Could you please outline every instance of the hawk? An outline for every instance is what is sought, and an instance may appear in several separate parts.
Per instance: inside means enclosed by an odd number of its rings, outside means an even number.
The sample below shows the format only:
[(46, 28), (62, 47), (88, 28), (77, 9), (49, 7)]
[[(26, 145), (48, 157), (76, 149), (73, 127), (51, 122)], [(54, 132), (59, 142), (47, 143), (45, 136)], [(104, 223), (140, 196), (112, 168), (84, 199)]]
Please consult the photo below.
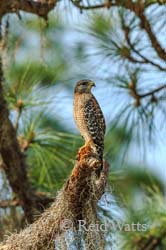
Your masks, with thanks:
[(83, 147), (89, 146), (93, 149), (95, 153), (97, 153), (101, 161), (101, 169), (102, 167), (103, 158), (104, 142), (104, 137), (106, 128), (104, 116), (100, 107), (96, 99), (92, 93), (91, 92), (92, 87), (96, 85), (95, 84), (94, 82), (90, 80), (82, 80), (78, 81), (75, 87), (74, 94), (74, 116), (76, 124), (79, 130), (82, 137), (83, 137), (85, 141), (85, 146)]

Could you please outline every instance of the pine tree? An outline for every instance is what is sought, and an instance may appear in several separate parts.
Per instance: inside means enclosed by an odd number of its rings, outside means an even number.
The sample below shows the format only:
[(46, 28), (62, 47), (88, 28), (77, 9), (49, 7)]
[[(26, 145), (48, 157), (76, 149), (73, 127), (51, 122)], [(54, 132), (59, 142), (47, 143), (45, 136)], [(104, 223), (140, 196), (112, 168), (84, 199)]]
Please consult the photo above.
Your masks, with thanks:
[[(1, 1), (0, 6), (1, 25), (0, 40), (1, 55), (0, 60), (0, 184), (1, 191), (0, 198), (0, 236), (2, 240), (7, 231), (19, 230), (25, 228), (21, 233), (11, 235), (7, 240), (0, 245), (0, 249), (105, 249), (122, 249), (161, 250), (166, 248), (165, 184), (158, 177), (147, 170), (145, 161), (143, 170), (136, 162), (132, 163), (128, 157), (135, 149), (142, 158), (146, 158), (150, 146), (155, 146), (156, 140), (161, 134), (164, 138), (166, 108), (165, 110), (166, 90), (165, 76), (166, 72), (165, 28), (166, 20), (166, 5), (165, 1), (79, 1), (71, 0), (66, 10), (63, 1), (19, 1)], [(97, 182), (94, 173), (98, 163), (98, 158), (94, 155), (84, 155), (79, 161), (75, 161), (78, 150), (83, 143), (80, 137), (71, 130), (60, 115), (68, 101), (60, 92), (66, 93), (68, 99), (72, 102), (73, 83), (82, 78), (91, 78), (92, 71), (101, 91), (105, 88), (110, 90), (108, 104), (109, 121), (105, 141), (105, 164), (100, 178)], [(109, 224), (108, 230), (79, 230), (78, 221), (85, 220), (87, 226)], [(82, 23), (74, 30), (76, 38), (66, 39), (70, 35), (71, 29), (70, 23), (74, 22), (77, 17), (82, 19)], [(68, 25), (64, 20), (63, 13), (67, 14)], [(59, 104), (61, 112), (57, 112)], [(71, 40), (74, 39), (74, 47)]]

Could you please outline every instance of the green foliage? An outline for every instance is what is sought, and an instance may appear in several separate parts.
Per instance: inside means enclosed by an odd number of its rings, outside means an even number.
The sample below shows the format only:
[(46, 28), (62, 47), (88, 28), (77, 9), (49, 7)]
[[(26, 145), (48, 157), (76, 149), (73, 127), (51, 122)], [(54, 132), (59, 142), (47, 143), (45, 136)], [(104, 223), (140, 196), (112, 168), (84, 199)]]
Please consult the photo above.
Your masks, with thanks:
[(49, 18), (49, 22), (46, 21), (41, 18), (41, 19), (34, 17), (36, 18), (32, 18), (32, 16), (28, 17), (25, 22), (21, 23), (26, 30), (28, 30), (32, 31), (36, 33), (40, 32), (42, 30), (44, 32), (49, 32), (47, 33), (58, 31), (62, 32), (65, 31), (66, 27), (64, 25), (61, 20), (61, 17), (56, 17), (52, 15), (50, 15)]
[(14, 87), (17, 88), (19, 83), (19, 87), (22, 81), (25, 85), (26, 83), (28, 87), (31, 83), (36, 82), (37, 82), (43, 85), (49, 85), (57, 83), (57, 82), (60, 78), (61, 74), (66, 70), (66, 65), (63, 63), (59, 64), (57, 63), (53, 64), (53, 63), (49, 65), (39, 61), (34, 61), (27, 63), (29, 62), (23, 62), (12, 65), (10, 65), (10, 67), (6, 73), (6, 77), (9, 78), (9, 82), (12, 79), (13, 82), (15, 82)]
[[(164, 194), (164, 191), (165, 187), (161, 180), (159, 178), (149, 171), (143, 168), (140, 168), (140, 166), (126, 166), (122, 169), (124, 170), (118, 170), (120, 171), (115, 170), (110, 174), (109, 180), (112, 185), (114, 190), (114, 194), (116, 194), (116, 196), (120, 198), (121, 203), (128, 208), (129, 207), (134, 209), (135, 207), (135, 203), (137, 199), (140, 199), (140, 197), (144, 197), (151, 196), (147, 190), (148, 189), (152, 189), (153, 191), (154, 186), (157, 187), (158, 191)], [(139, 202), (141, 207), (142, 202)]]
[(127, 250), (132, 249), (137, 249), (141, 250), (146, 249), (157, 249), (157, 247), (159, 247), (158, 249), (165, 249), (166, 245), (165, 239), (166, 231), (166, 220), (165, 201), (162, 193), (160, 193), (158, 189), (155, 187), (152, 189), (148, 188), (149, 194), (150, 192), (150, 197), (147, 196), (144, 200), (143, 207), (141, 210), (135, 209), (130, 210), (130, 208), (128, 208), (128, 212), (127, 223), (133, 223), (137, 224), (138, 222), (142, 225), (146, 225), (146, 230), (133, 230), (126, 232), (122, 232), (124, 242), (123, 247), (123, 248)]
[(71, 134), (54, 132), (43, 130), (44, 131), (39, 131), (30, 144), (27, 154), (27, 160), (29, 164), (30, 168), (30, 174), (29, 172), (30, 178), (34, 185), (43, 191), (54, 192), (60, 188), (70, 173), (74, 163), (74, 156), (79, 145), (79, 138)]
[[(128, 141), (130, 141), (130, 134), (126, 132), (126, 130), (122, 127), (116, 128), (113, 126), (111, 126), (108, 130), (105, 140), (105, 151), (104, 156), (107, 160), (112, 162), (113, 160), (116, 170), (118, 167), (118, 165), (122, 164), (125, 150), (128, 145)], [(117, 158), (117, 155), (119, 155), (119, 158)]]
[(110, 18), (106, 18), (104, 15), (96, 13), (96, 15), (91, 15), (91, 21), (90, 28), (90, 32), (94, 32), (96, 35), (96, 33), (100, 36), (104, 35), (105, 36), (107, 35), (110, 30), (110, 27), (112, 27), (112, 23)]

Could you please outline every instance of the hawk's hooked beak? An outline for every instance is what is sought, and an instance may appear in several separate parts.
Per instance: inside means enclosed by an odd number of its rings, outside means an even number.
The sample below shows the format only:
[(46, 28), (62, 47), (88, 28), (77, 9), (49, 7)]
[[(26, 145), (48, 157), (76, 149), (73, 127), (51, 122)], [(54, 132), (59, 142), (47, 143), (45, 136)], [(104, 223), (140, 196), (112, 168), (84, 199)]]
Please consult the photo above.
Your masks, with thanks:
[(90, 81), (89, 84), (89, 88), (95, 87), (96, 86), (94, 82), (92, 81)]

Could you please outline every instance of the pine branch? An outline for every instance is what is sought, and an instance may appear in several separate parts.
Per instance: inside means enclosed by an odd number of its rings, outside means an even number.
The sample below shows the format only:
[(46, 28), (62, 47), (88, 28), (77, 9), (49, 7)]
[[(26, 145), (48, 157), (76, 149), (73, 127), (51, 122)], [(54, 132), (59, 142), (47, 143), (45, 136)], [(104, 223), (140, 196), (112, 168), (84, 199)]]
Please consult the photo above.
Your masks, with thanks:
[(164, 89), (166, 89), (166, 84), (164, 85), (163, 85), (151, 91), (144, 94), (139, 94), (139, 97), (142, 98), (149, 96), (152, 96), (156, 93)]
[(138, 17), (140, 18), (141, 26), (146, 32), (149, 37), (150, 40), (153, 47), (157, 53), (159, 57), (165, 61), (166, 59), (166, 52), (161, 46), (158, 40), (153, 31), (149, 22), (147, 18), (143, 12), (143, 11), (139, 12), (135, 12)]
[(24, 11), (30, 13), (35, 14), (44, 18), (47, 19), (47, 16), (50, 11), (55, 7), (57, 1), (55, 0), (40, 0), (36, 1), (30, 0), (11, 0), (5, 1), (7, 0), (3, 0), (1, 1), (0, 2), (0, 15), (1, 17), (8, 13), (17, 13), (20, 17), (19, 12), (20, 11)]
[(117, 0), (116, 1), (108, 0), (103, 1), (103, 3), (94, 5), (85, 5), (81, 4), (81, 1), (77, 1), (71, 0), (71, 1), (75, 7), (79, 8), (81, 11), (84, 10), (90, 10), (95, 9), (108, 8), (108, 9), (114, 6), (123, 6), (129, 9), (134, 8), (135, 4), (133, 3), (129, 0), (125, 1)]
[[(159, 57), (165, 61), (166, 59), (166, 51), (163, 49), (154, 33), (148, 20), (145, 14), (144, 13), (145, 7), (149, 7), (146, 5), (143, 4), (145, 3), (138, 1), (137, 3), (133, 3), (133, 2), (129, 0), (130, 1), (124, 1), (116, 0), (115, 2), (117, 6), (121, 6), (132, 11), (139, 17), (141, 26), (146, 32), (149, 37), (150, 40), (152, 45)], [(159, 3), (161, 1), (156, 1), (156, 3)]]
[(152, 5), (153, 4), (165, 5), (166, 4), (166, 0), (148, 0), (146, 1), (145, 2), (145, 7), (148, 7)]
[[(116, 6), (119, 7), (123, 7), (130, 10), (130, 11), (134, 12), (137, 17), (139, 17), (141, 26), (145, 31), (147, 34), (154, 49), (160, 58), (164, 60), (165, 62), (166, 58), (166, 52), (162, 47), (156, 36), (153, 31), (151, 26), (145, 14), (144, 13), (145, 8), (146, 8), (152, 4), (157, 3), (164, 4), (164, 1), (155, 1), (144, 4), (144, 3), (139, 1), (135, 3), (133, 1), (129, 0), (125, 1), (117, 0), (112, 2), (111, 0), (110, 1), (106, 1), (103, 3), (99, 5), (87, 5), (89, 6), (81, 5), (80, 2), (79, 2), (72, 0), (72, 2), (75, 6), (81, 10), (89, 10), (94, 9), (103, 8), (107, 7), (108, 8)], [(150, 63), (153, 65), (158, 67), (158, 65), (152, 62), (141, 55), (140, 56), (145, 60), (142, 63)], [(131, 62), (135, 62), (138, 60), (135, 60), (132, 57), (128, 58)], [(139, 60), (138, 63), (141, 63)]]
[(131, 95), (132, 95), (139, 103), (140, 99), (145, 98), (149, 96), (151, 97), (151, 101), (154, 102), (158, 101), (157, 100), (157, 97), (156, 99), (155, 94), (163, 90), (164, 89), (166, 89), (166, 84), (162, 85), (159, 87), (146, 93), (142, 94), (138, 93), (138, 92), (135, 85), (131, 83), (129, 85)]
[(99, 9), (102, 8), (106, 7), (106, 3), (99, 4), (93, 5), (84, 5), (80, 4), (80, 2), (73, 0), (71, 0), (72, 4), (76, 7), (80, 9), (80, 11), (85, 10)]
[(123, 28), (125, 37), (129, 47), (130, 47), (131, 50), (141, 58), (144, 60), (142, 61), (137, 61), (140, 63), (146, 64), (150, 64), (156, 67), (162, 71), (166, 71), (166, 68), (164, 68), (160, 65), (156, 63), (149, 59), (145, 56), (138, 50), (135, 47), (132, 43), (130, 39), (130, 38), (129, 34), (131, 30), (130, 31), (130, 27), (125, 26), (125, 24), (123, 24)]
[[(138, 10), (137, 4), (134, 3), (130, 0), (123, 1), (119, 0), (114, 1), (110, 0), (106, 0), (102, 2), (104, 3), (99, 4), (91, 5), (92, 4), (86, 5), (81, 4), (81, 1), (74, 0), (70, 0), (74, 6), (80, 9), (81, 10), (89, 10), (105, 8), (110, 8), (114, 6), (120, 6), (124, 7), (133, 11), (136, 10)], [(157, 4), (157, 3), (161, 5), (165, 5), (166, 3), (166, 1), (164, 0), (148, 0), (150, 1), (145, 1), (144, 6), (146, 8), (152, 5), (153, 4)], [(142, 5), (143, 4), (138, 2), (138, 4)]]

